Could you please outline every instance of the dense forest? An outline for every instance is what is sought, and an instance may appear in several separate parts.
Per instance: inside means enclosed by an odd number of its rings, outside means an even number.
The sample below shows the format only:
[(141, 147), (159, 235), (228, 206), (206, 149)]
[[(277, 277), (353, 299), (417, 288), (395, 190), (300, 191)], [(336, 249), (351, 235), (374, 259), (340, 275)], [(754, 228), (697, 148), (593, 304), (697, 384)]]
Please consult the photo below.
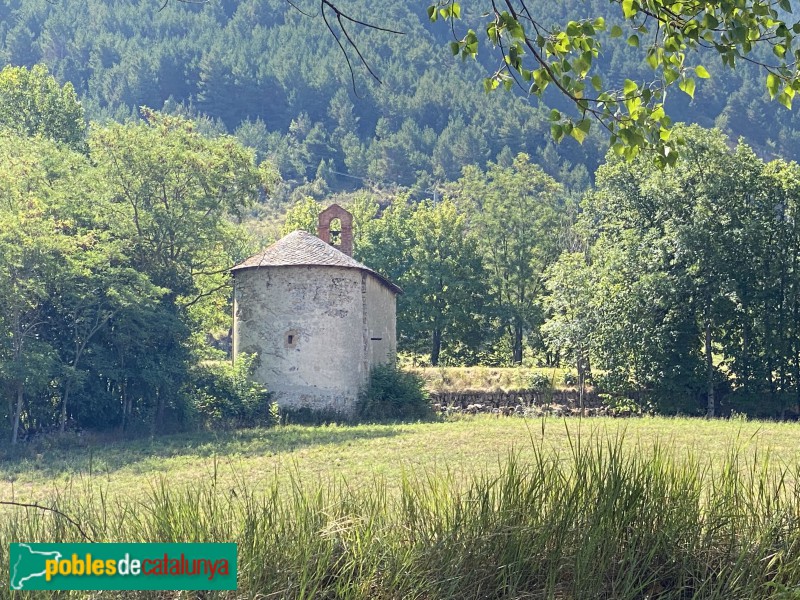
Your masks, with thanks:
[[(796, 224), (800, 197), (796, 114), (769, 103), (755, 67), (719, 70), (695, 94), (667, 100), (674, 117), (698, 123), (675, 129), (686, 142), (684, 162), (660, 171), (645, 154), (630, 163), (606, 152), (607, 141), (595, 132), (583, 144), (551, 142), (550, 107), (568, 108), (556, 94), (539, 104), (515, 93), (483, 93), (481, 80), (497, 56), (461, 63), (446, 51), (449, 30), (425, 22), (425, 13), (403, 4), (377, 1), (373, 13), (407, 34), (359, 30), (358, 42), (381, 84), (356, 64), (355, 83), (329, 31), (282, 0), (195, 3), (75, 2), (0, 2), (0, 62), (11, 65), (0, 72), (0, 379), (3, 438), (16, 441), (43, 431), (75, 427), (114, 428), (134, 435), (224, 423), (252, 423), (269, 417), (268, 392), (247, 379), (252, 357), (232, 366), (223, 361), (230, 320), (229, 267), (283, 232), (315, 228), (316, 214), (333, 199), (350, 208), (356, 219), (355, 256), (405, 288), (398, 305), (399, 347), (406, 357), (423, 364), (566, 365), (614, 402), (630, 402), (667, 413), (790, 416), (800, 408), (800, 235)], [(606, 72), (645, 77), (637, 52), (610, 39), (602, 60)], [(602, 14), (603, 2), (568, 5), (576, 16)], [(565, 7), (541, 2), (541, 12), (558, 20)]]
[[(551, 107), (568, 108), (557, 92), (545, 96), (546, 107), (517, 94), (484, 94), (481, 80), (496, 67), (498, 55), (482, 51), (478, 62), (453, 59), (446, 45), (453, 37), (447, 25), (429, 23), (423, 6), (387, 0), (370, 1), (368, 19), (404, 32), (405, 36), (358, 28), (353, 33), (373, 71), (380, 77), (380, 85), (355, 61), (355, 87), (343, 56), (321, 19), (306, 16), (285, 0), (218, 0), (203, 3), (145, 0), (68, 2), (4, 0), (0, 4), (0, 63), (29, 66), (44, 63), (61, 83), (72, 82), (90, 120), (138, 118), (140, 106), (203, 119), (207, 129), (233, 134), (276, 164), (289, 190), (304, 185), (303, 193), (316, 195), (368, 186), (412, 186), (416, 197), (431, 196), (437, 184), (459, 178), (464, 164), (485, 167), (488, 161), (506, 161), (523, 151), (565, 186), (585, 188), (603, 158), (607, 142), (596, 132), (582, 146), (573, 141), (553, 145), (547, 115)], [(672, 119), (719, 127), (734, 140), (743, 135), (761, 157), (799, 158), (797, 112), (783, 111), (777, 117), (758, 68), (743, 61), (735, 71), (723, 66), (716, 55), (703, 60), (713, 76), (699, 85), (693, 101), (677, 90), (666, 99)], [(624, 39), (605, 39), (598, 69), (611, 84), (625, 77), (643, 81), (653, 77), (638, 48), (631, 48)], [(573, 0), (558, 3), (532, 2), (541, 23), (557, 23), (586, 16), (605, 16), (611, 25), (614, 16), (609, 2)], [(466, 26), (480, 27), (479, 6), (465, 4), (463, 18)], [(362, 15), (359, 3), (344, 1), (340, 5)], [(314, 3), (294, 5), (313, 14), (318, 8)]]

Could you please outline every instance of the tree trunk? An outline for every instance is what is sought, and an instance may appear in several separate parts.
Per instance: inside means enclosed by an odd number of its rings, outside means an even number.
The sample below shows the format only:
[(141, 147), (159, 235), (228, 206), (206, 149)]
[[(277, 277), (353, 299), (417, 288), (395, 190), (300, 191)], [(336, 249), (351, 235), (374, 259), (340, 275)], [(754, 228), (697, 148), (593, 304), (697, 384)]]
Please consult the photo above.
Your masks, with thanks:
[(440, 353), (441, 349), (441, 341), (442, 333), (440, 329), (434, 329), (433, 332), (432, 342), (431, 357), (431, 366), (438, 366)]
[[(742, 385), (745, 390), (749, 392), (750, 388), (750, 373), (749, 350), (750, 339), (749, 314), (749, 307), (746, 299), (742, 301), (743, 322), (742, 335)], [(745, 296), (746, 292), (741, 295)]]
[(576, 365), (578, 373), (579, 393), (579, 407), (581, 416), (585, 416), (584, 398), (585, 388), (587, 360), (586, 359), (582, 352), (578, 356), (577, 364)]
[(521, 364), (523, 356), (523, 348), (522, 344), (523, 336), (523, 327), (521, 323), (515, 323), (514, 328), (513, 358), (514, 364)]
[(124, 378), (120, 385), (120, 389), (122, 404), (123, 413), (122, 415), (121, 430), (123, 433), (126, 431), (128, 423), (128, 416), (129, 410), (127, 394), (127, 386)]
[(21, 414), (23, 404), (24, 388), (22, 381), (18, 381), (16, 384), (16, 409), (14, 412), (12, 439), (11, 444), (16, 446), (18, 439), (19, 429)]
[(60, 420), (59, 430), (62, 434), (65, 432), (67, 420), (67, 405), (69, 396), (70, 386), (70, 381), (68, 378), (65, 384), (62, 398)]
[[(794, 368), (796, 396), (796, 409), (800, 414), (800, 349), (798, 346), (798, 335), (800, 332), (800, 302), (798, 301), (797, 284), (796, 279), (793, 285), (794, 290), (792, 294), (793, 298), (793, 346)], [(794, 246), (795, 250), (793, 254), (792, 263), (792, 272), (797, 274), (798, 258), (798, 240), (795, 240)]]
[(707, 418), (713, 418), (715, 414), (714, 376), (713, 371), (712, 342), (711, 321), (707, 318), (705, 325), (705, 349), (707, 373)]
[(7, 413), (8, 423), (13, 429), (14, 417), (14, 397), (10, 392), (7, 396)]
[(582, 350), (578, 356), (578, 362), (577, 366), (578, 370), (578, 385), (580, 386), (578, 390), (578, 404), (581, 410), (581, 415), (582, 417), (586, 416), (586, 379), (592, 371), (589, 361), (589, 354), (584, 350)]
[(155, 390), (157, 404), (152, 427), (151, 435), (154, 435), (163, 431), (164, 408), (164, 397), (161, 388), (157, 387)]

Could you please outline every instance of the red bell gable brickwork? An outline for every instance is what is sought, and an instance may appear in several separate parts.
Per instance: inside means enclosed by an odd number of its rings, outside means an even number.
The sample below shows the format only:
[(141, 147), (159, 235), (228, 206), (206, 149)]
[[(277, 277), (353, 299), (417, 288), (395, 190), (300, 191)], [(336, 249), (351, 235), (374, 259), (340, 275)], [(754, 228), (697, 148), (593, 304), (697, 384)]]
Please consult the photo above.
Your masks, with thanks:
[[(353, 234), (352, 230), (353, 218), (352, 214), (337, 204), (333, 204), (320, 213), (318, 223), (318, 237), (323, 241), (333, 246), (348, 256), (352, 256), (353, 248)], [(334, 245), (330, 242), (331, 232), (330, 225), (334, 219), (339, 219), (341, 226), (341, 230), (339, 234), (340, 245)]]

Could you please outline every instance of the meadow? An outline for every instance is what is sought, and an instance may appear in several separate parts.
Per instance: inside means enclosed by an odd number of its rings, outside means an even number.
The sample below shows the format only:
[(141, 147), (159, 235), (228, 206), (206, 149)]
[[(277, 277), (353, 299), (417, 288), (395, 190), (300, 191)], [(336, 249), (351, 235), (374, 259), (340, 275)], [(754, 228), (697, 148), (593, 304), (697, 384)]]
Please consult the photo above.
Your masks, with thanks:
[[(541, 420), (479, 416), (433, 423), (316, 427), (290, 426), (123, 441), (86, 437), (40, 442), (0, 461), (0, 499), (54, 506), (71, 516), (93, 541), (235, 541), (240, 545), (239, 590), (225, 597), (300, 598), (800, 598), (800, 425), (787, 423), (666, 418)], [(0, 573), (7, 573), (7, 541), (83, 541), (83, 534), (59, 515), (35, 509), (0, 507)], [(3, 584), (0, 597), (10, 594)]]

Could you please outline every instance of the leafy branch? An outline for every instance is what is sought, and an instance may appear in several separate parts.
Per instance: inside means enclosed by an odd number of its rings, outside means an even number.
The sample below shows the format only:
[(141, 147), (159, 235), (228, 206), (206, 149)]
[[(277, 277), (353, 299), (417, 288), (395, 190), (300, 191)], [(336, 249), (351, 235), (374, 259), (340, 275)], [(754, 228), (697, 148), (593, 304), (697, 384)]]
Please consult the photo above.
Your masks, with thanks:
[[(487, 91), (519, 85), (528, 93), (540, 97), (551, 84), (577, 108), (577, 117), (569, 117), (552, 110), (552, 134), (557, 141), (568, 135), (583, 143), (593, 120), (610, 133), (610, 145), (616, 153), (632, 160), (642, 149), (654, 150), (659, 166), (673, 164), (677, 158), (676, 141), (670, 138), (672, 122), (663, 108), (667, 90), (673, 84), (693, 99), (698, 79), (707, 79), (711, 75), (703, 65), (690, 65), (687, 57), (701, 49), (716, 51), (726, 67), (735, 68), (738, 59), (749, 62), (766, 70), (766, 86), (771, 96), (789, 109), (796, 90), (800, 92), (800, 76), (797, 68), (800, 52), (794, 48), (796, 35), (800, 33), (800, 23), (788, 24), (780, 16), (791, 11), (790, 0), (754, 0), (745, 4), (663, 0), (611, 0), (621, 8), (622, 22), (630, 28), (627, 44), (636, 50), (647, 40), (646, 61), (656, 74), (654, 81), (647, 83), (625, 79), (621, 90), (611, 87), (592, 69), (602, 52), (603, 36), (618, 38), (625, 33), (619, 25), (607, 26), (603, 18), (568, 21), (566, 25), (548, 27), (536, 19), (526, 0), (489, 0), (490, 11), (486, 13), (486, 39), (501, 55), (501, 64), (483, 84)], [(461, 20), (462, 6), (456, 0), (439, 0), (428, 7), (430, 21), (446, 20), (455, 33), (455, 21)], [(480, 39), (474, 30), (470, 29), (450, 44), (451, 52), (463, 59), (477, 57)], [(772, 65), (753, 54), (755, 47), (768, 45), (779, 61)]]

